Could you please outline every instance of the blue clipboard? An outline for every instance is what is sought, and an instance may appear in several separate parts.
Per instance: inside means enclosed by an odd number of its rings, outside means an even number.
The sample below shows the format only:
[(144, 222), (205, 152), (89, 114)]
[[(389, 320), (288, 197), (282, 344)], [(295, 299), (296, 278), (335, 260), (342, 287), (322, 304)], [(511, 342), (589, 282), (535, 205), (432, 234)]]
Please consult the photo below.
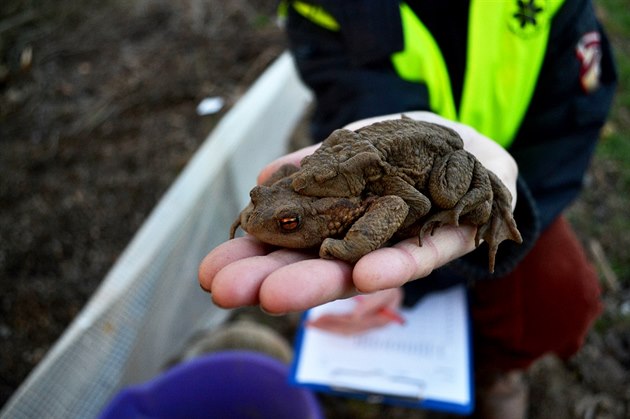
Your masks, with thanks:
[[(385, 403), (400, 406), (469, 415), (474, 411), (474, 381), (471, 326), (466, 288), (462, 284), (445, 290), (429, 294), (417, 304), (425, 304), (416, 311), (403, 312), (411, 319), (403, 326), (404, 330), (396, 330), (396, 326), (392, 326), (391, 333), (387, 330), (350, 337), (328, 334), (306, 326), (308, 319), (327, 310), (348, 310), (352, 303), (347, 302), (335, 302), (309, 310), (303, 314), (295, 341), (295, 353), (289, 376), (290, 384), (309, 388), (315, 391), (351, 398), (362, 399), (372, 403)], [(451, 316), (458, 313), (454, 330), (457, 349), (447, 348), (447, 352), (457, 353), (457, 370), (447, 371), (439, 362), (446, 362), (446, 358), (435, 363), (435, 371), (444, 368), (442, 376), (434, 371), (425, 377), (418, 371), (405, 372), (387, 367), (391, 356), (398, 356), (405, 365), (413, 365), (417, 353), (418, 364), (432, 365), (430, 355), (437, 352), (426, 342), (426, 348), (416, 341), (405, 341), (420, 324), (450, 328), (450, 323), (442, 324), (444, 316)], [(453, 378), (459, 396), (454, 400), (439, 395), (448, 392), (448, 379)], [(417, 351), (403, 354), (401, 348), (412, 348)], [(325, 368), (321, 368), (315, 363), (322, 360)], [(448, 334), (441, 333), (442, 340), (449, 338)], [(434, 347), (444, 346), (444, 342), (438, 342)], [(363, 351), (368, 365), (362, 362)], [(437, 377), (445, 382), (434, 383)], [(454, 300), (457, 307), (444, 305), (451, 305)], [(439, 387), (442, 392), (431, 390)], [(427, 315), (437, 317), (430, 320)], [(357, 365), (351, 365), (356, 358)], [(335, 345), (342, 345), (336, 350)], [(430, 311), (427, 304), (433, 307)]]

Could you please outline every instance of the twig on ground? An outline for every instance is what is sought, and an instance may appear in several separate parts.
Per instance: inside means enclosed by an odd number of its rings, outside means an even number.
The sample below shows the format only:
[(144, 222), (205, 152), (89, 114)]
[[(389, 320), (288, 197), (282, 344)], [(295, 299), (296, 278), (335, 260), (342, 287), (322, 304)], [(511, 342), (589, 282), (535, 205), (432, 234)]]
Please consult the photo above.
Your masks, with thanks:
[(611, 292), (617, 292), (620, 290), (620, 286), (618, 278), (606, 256), (603, 248), (600, 242), (594, 238), (589, 241), (589, 250), (598, 270), (601, 275), (603, 284), (606, 289)]

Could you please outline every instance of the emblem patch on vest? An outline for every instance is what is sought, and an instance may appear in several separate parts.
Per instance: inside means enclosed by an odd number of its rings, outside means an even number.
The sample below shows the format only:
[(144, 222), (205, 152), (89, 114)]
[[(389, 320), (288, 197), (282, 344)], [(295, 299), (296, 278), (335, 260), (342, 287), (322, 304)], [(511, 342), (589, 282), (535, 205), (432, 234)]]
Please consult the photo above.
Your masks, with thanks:
[(601, 70), (601, 60), (602, 56), (601, 45), (601, 37), (600, 33), (596, 31), (592, 31), (584, 34), (580, 39), (576, 47), (576, 55), (580, 63), (580, 83), (583, 91), (588, 94), (594, 91), (599, 87)]
[(512, 31), (519, 36), (524, 37), (530, 37), (536, 35), (539, 31), (540, 28), (545, 27), (549, 19), (546, 8), (547, 4), (547, 0), (517, 0), (509, 21), (509, 26)]

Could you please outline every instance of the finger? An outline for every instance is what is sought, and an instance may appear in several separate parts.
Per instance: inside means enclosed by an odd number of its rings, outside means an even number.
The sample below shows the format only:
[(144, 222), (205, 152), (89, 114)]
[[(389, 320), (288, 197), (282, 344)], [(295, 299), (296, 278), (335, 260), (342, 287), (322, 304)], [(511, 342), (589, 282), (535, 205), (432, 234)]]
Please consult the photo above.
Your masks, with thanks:
[(204, 258), (200, 264), (198, 272), (198, 277), (201, 287), (208, 292), (212, 289), (213, 280), (217, 273), (225, 267), (237, 260), (254, 256), (267, 254), (273, 247), (263, 243), (251, 236), (247, 235), (248, 236), (232, 239), (216, 247)]
[(353, 316), (357, 319), (370, 314), (379, 313), (383, 308), (387, 308), (397, 310), (402, 302), (403, 296), (402, 290), (399, 288), (392, 288), (365, 295), (356, 296), (357, 303), (353, 311)]
[(345, 335), (350, 335), (364, 332), (376, 328), (382, 327), (390, 323), (391, 321), (385, 317), (377, 314), (369, 316), (365, 316), (357, 320), (351, 315), (334, 315), (324, 315), (314, 320), (308, 322), (307, 326), (313, 327), (330, 332)]
[(271, 273), (278, 269), (310, 257), (316, 257), (315, 253), (310, 253), (287, 249), (281, 249), (263, 256), (252, 256), (232, 262), (216, 273), (210, 289), (213, 301), (220, 307), (233, 308), (242, 306), (255, 305), (259, 303), (259, 292), (262, 284)]
[(435, 269), (469, 252), (475, 248), (474, 238), (476, 229), (470, 226), (453, 227), (449, 226), (443, 226), (436, 230), (434, 235), (423, 237), (423, 245), (419, 247), (417, 238), (404, 240), (391, 247), (378, 249), (366, 255), (357, 262), (353, 274), (354, 284), (359, 291), (367, 293), (385, 289), (399, 287), (409, 281), (427, 276)]
[(367, 118), (352, 122), (343, 127), (346, 129), (354, 131), (366, 126), (370, 125), (374, 123), (388, 120), (399, 119), (401, 118), (401, 114), (398, 113), (386, 115)]
[(467, 135), (468, 131), (475, 131), (474, 129), (458, 122), (452, 121), (431, 112), (425, 111), (410, 111), (408, 112), (391, 114), (372, 117), (352, 122), (344, 127), (345, 128), (351, 130), (356, 130), (363, 127), (380, 121), (400, 119), (403, 115), (412, 119), (430, 122), (446, 126), (459, 132), (464, 131)]
[(302, 159), (306, 156), (311, 154), (318, 148), (320, 144), (309, 146), (283, 156), (273, 161), (263, 168), (258, 176), (257, 183), (261, 184), (281, 167), (285, 164), (291, 164), (299, 166)]
[(356, 294), (352, 280), (352, 265), (338, 260), (313, 259), (302, 261), (285, 266), (270, 274), (261, 286), (260, 293), (260, 305), (266, 312), (278, 314), (305, 310), (340, 298), (346, 298)]

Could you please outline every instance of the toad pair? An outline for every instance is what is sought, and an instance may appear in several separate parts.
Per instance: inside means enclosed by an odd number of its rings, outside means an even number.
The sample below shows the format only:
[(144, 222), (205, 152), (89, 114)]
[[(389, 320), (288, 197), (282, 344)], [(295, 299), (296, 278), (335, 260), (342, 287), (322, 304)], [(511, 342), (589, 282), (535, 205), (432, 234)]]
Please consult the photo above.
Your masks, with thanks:
[(250, 193), (251, 201), (231, 227), (231, 239), (239, 226), (263, 242), (289, 248), (319, 248), (320, 257), (354, 262), (367, 253), (383, 246), (392, 240), (418, 236), (422, 246), (422, 237), (443, 225), (469, 224), (477, 227), (476, 246), (482, 238), (489, 246), (489, 271), (494, 271), (495, 255), (499, 244), (506, 239), (521, 243), (522, 239), (512, 215), (510, 193), (496, 175), (487, 169), (471, 154), (463, 149), (463, 141), (456, 132), (444, 126), (403, 117), (402, 119), (379, 122), (353, 131), (342, 129), (334, 131), (313, 154), (304, 158), (300, 167), (284, 166), (262, 185), (254, 187)]

